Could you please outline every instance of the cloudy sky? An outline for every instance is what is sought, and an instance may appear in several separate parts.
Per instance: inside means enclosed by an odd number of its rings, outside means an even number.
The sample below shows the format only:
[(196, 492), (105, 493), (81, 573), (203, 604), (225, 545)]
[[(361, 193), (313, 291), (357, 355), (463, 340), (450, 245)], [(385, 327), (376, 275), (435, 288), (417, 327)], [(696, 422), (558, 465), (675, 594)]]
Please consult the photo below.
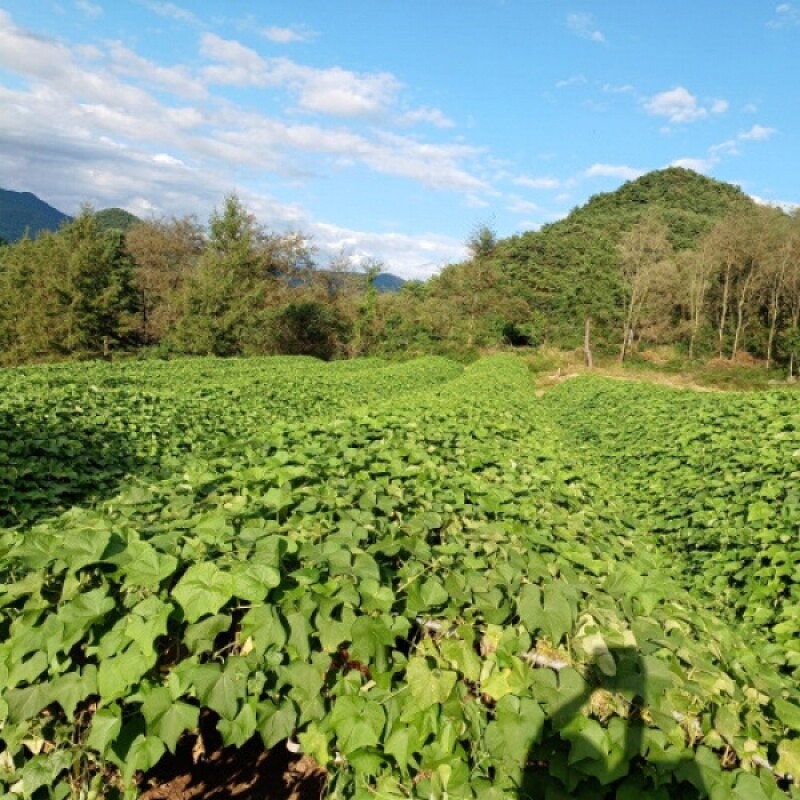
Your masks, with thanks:
[(759, 200), (790, 205), (800, 202), (800, 4), (759, 0), (605, 0), (268, 0), (204, 0), (3, 0), (0, 9), (0, 187), (35, 194), (68, 214), (87, 201), (97, 208), (120, 206), (144, 217), (195, 213), (202, 221), (234, 190), (269, 230), (298, 229), (311, 236), (323, 260), (342, 251), (354, 260), (379, 259), (395, 274), (423, 278), (464, 255), (463, 242), (478, 225), (489, 224), (503, 237), (556, 220), (598, 192), (608, 191), (645, 172), (675, 163), (738, 185)]

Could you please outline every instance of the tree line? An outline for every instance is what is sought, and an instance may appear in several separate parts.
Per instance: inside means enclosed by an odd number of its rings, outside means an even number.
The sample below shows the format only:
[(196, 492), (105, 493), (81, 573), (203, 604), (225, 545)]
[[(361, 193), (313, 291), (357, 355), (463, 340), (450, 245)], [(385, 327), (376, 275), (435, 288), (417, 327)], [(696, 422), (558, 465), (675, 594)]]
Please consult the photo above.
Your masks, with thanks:
[(123, 352), (218, 355), (307, 354), (327, 359), (368, 355), (413, 355), (434, 352), (464, 359), (488, 347), (547, 345), (626, 357), (649, 345), (669, 344), (692, 358), (736, 358), (742, 351), (795, 373), (800, 352), (800, 216), (753, 203), (736, 189), (684, 170), (668, 169), (639, 179), (608, 195), (600, 195), (556, 224), (500, 241), (488, 225), (477, 226), (467, 241), (469, 257), (424, 282), (411, 281), (395, 293), (377, 293), (374, 281), (382, 265), (371, 262), (364, 273), (353, 273), (344, 257), (322, 267), (312, 242), (300, 232), (274, 233), (261, 226), (236, 195), (229, 195), (204, 227), (192, 216), (141, 221), (125, 231), (103, 229), (89, 207), (58, 231), (0, 246), (0, 363), (13, 364), (56, 358), (108, 357)]
[(667, 225), (655, 214), (648, 214), (621, 237), (618, 248), (621, 288), (624, 300), (620, 338), (620, 358), (624, 360), (630, 344), (639, 341), (655, 343), (679, 343), (690, 357), (708, 355), (735, 360), (742, 350), (764, 360), (768, 367), (777, 361), (787, 363), (790, 375), (795, 372), (800, 344), (800, 217), (767, 206), (755, 206), (723, 216), (689, 249), (678, 250), (670, 243)]
[(0, 248), (0, 358), (6, 365), (56, 358), (89, 358), (142, 350), (156, 354), (208, 354), (222, 356), (282, 353), (314, 355), (325, 359), (362, 354), (368, 338), (362, 334), (376, 292), (370, 285), (378, 271), (375, 264), (361, 277), (344, 270), (342, 261), (325, 270), (318, 269), (310, 241), (300, 233), (269, 233), (234, 194), (210, 217), (207, 230), (192, 216), (141, 221), (125, 231), (103, 229), (89, 206), (57, 232), (47, 232)]

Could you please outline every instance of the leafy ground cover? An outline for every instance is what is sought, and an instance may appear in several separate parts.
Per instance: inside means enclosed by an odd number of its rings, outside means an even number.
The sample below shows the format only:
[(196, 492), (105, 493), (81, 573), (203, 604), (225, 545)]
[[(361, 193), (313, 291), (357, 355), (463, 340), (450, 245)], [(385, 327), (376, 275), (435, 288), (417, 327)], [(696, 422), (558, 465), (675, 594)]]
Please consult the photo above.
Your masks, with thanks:
[(796, 680), (800, 677), (800, 541), (797, 534), (800, 521), (800, 412), (794, 392), (700, 394), (640, 383), (583, 378), (553, 390), (544, 401), (566, 441), (598, 469), (614, 475), (614, 491), (645, 533), (656, 538), (663, 553), (668, 554), (672, 576), (719, 614), (743, 627), (752, 641), (759, 641), (762, 655)]
[[(327, 769), (331, 797), (578, 798), (800, 797), (791, 777), (800, 775), (800, 713), (790, 645), (775, 632), (767, 657), (721, 602), (716, 616), (676, 564), (678, 541), (651, 535), (634, 497), (635, 473), (594, 452), (619, 448), (611, 427), (585, 448), (604, 385), (571, 383), (538, 400), (523, 361), (500, 355), (463, 368), (439, 358), (399, 365), (373, 361), (324, 365), (305, 358), (74, 366), (2, 373), (5, 462), (16, 469), (1, 485), (9, 500), (0, 539), (0, 783), (2, 799), (141, 792), (166, 754), (177, 750), (211, 718), (225, 746), (299, 749)], [(86, 430), (116, 434), (126, 449), (105, 454), (94, 466), (106, 482), (91, 481), (71, 458), (93, 457), (63, 405), (89, 417)], [(63, 438), (43, 457), (29, 436), (56, 415)], [(62, 479), (69, 490), (53, 496), (48, 487)], [(653, 469), (654, 491), (668, 493)]]

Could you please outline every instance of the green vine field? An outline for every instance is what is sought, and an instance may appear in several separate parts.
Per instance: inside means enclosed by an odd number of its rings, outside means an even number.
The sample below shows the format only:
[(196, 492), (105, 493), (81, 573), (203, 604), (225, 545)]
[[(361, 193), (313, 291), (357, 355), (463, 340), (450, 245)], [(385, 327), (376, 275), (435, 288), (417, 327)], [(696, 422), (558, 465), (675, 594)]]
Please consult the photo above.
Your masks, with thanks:
[(464, 367), (438, 357), (398, 364), (371, 359), (326, 364), (300, 357), (30, 367), (0, 372), (0, 798), (136, 797), (143, 775), (197, 728), (202, 714), (212, 714), (224, 743), (238, 747), (257, 736), (268, 749), (288, 740), (328, 770), (328, 796), (361, 800), (561, 798), (800, 798), (800, 597), (799, 494), (800, 415), (791, 394), (706, 395), (594, 378), (569, 380), (537, 399), (523, 360), (497, 355)]

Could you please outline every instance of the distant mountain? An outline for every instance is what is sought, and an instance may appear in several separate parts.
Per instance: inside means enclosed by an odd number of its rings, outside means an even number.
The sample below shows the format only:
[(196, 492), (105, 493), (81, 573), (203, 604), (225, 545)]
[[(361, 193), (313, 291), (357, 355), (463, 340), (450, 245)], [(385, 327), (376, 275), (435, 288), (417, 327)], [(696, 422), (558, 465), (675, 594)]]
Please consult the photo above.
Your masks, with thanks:
[(95, 217), (101, 230), (106, 230), (115, 229), (123, 232), (127, 232), (129, 228), (141, 221), (139, 217), (121, 208), (114, 207), (96, 212)]
[(400, 290), (406, 282), (404, 279), (389, 273), (380, 273), (375, 280), (375, 287), (380, 292), (394, 292)]
[(0, 188), (0, 235), (6, 242), (15, 242), (22, 238), (26, 232), (32, 237), (44, 230), (56, 231), (63, 224), (72, 220), (69, 216), (51, 206), (30, 192), (19, 192)]

